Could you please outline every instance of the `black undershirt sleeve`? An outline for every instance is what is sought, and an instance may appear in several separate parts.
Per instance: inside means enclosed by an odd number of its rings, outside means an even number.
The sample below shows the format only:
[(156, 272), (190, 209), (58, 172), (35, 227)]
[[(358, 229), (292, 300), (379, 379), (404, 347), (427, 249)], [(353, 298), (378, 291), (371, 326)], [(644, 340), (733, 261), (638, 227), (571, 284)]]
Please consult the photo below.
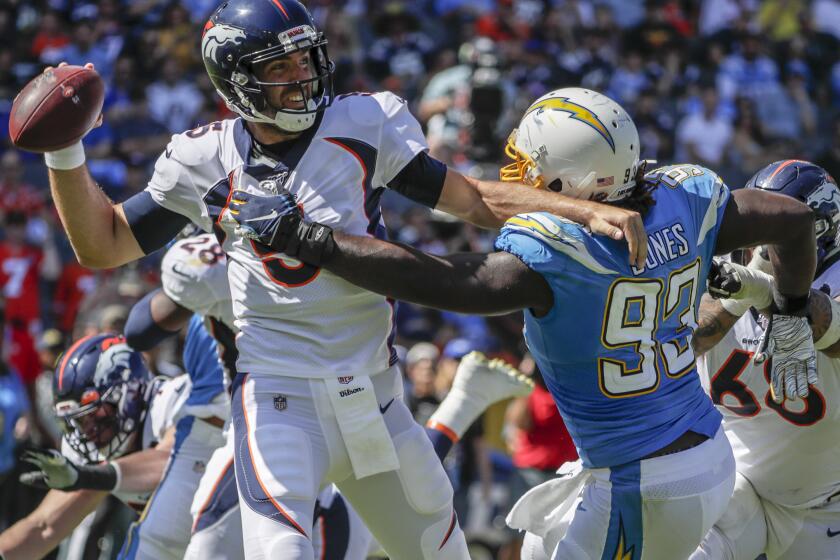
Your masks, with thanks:
[(429, 155), (425, 150), (417, 154), (388, 184), (389, 188), (418, 203), (431, 208), (436, 206), (443, 188), (447, 170), (447, 166)]
[(123, 209), (128, 223), (136, 240), (146, 255), (163, 247), (177, 235), (190, 221), (187, 217), (162, 207), (154, 201), (148, 191), (143, 191), (134, 195), (123, 203)]

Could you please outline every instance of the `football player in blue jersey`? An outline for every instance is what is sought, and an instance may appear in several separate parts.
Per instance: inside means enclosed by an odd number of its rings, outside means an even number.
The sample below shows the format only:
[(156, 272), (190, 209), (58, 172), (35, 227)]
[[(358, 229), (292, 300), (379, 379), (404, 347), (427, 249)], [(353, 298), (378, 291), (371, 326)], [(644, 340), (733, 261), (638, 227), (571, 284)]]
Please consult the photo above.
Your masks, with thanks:
[[(507, 145), (514, 162), (501, 171), (505, 179), (642, 211), (650, 248), (644, 267), (628, 264), (626, 247), (553, 215), (538, 212), (509, 218), (496, 242), (497, 253), (434, 256), (398, 244), (340, 233), (320, 224), (306, 223), (289, 194), (264, 198), (235, 191), (230, 205), (231, 215), (240, 225), (238, 234), (325, 269), (367, 289), (406, 301), (468, 313), (503, 313), (525, 308), (525, 337), (583, 460), (556, 479), (528, 493), (514, 508), (507, 522), (534, 534), (535, 555), (564, 559), (675, 559), (688, 557), (726, 507), (736, 478), (732, 450), (720, 427), (722, 418), (700, 386), (692, 345), (698, 306), (713, 255), (760, 244), (767, 244), (777, 281), (770, 329), (766, 331), (762, 348), (773, 351), (772, 376), (791, 398), (807, 396), (809, 383), (816, 383), (812, 334), (805, 313), (816, 261), (813, 215), (807, 206), (788, 197), (752, 189), (731, 193), (716, 173), (696, 165), (670, 165), (645, 174), (639, 159), (639, 136), (629, 115), (613, 100), (590, 90), (570, 88), (552, 91), (531, 105)], [(273, 217), (265, 217), (267, 207), (279, 210)]]

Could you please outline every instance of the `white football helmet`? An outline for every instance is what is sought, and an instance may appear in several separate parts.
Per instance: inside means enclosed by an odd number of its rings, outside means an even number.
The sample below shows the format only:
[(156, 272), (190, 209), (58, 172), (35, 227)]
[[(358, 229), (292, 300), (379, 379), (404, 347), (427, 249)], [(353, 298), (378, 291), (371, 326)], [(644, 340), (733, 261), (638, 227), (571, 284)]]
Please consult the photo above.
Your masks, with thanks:
[(640, 152), (638, 131), (628, 113), (616, 102), (602, 94), (582, 88), (562, 88), (544, 95), (528, 108), (519, 125), (510, 135), (505, 152), (514, 162), (502, 168), (500, 173), (501, 181), (522, 182), (540, 188), (546, 188), (577, 198), (601, 201), (619, 201), (634, 190)]

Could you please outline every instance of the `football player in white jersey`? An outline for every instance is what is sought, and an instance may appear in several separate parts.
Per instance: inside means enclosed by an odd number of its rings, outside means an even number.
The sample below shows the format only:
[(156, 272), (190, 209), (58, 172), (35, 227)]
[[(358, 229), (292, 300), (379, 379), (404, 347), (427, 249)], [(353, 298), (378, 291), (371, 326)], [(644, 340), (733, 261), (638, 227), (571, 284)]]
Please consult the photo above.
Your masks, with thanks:
[[(52, 488), (37, 509), (0, 535), (0, 553), (7, 559), (33, 560), (44, 556), (59, 544), (111, 492), (139, 512), (156, 498), (152, 494), (168, 473), (171, 454), (184, 456), (192, 467), (195, 446), (185, 446), (176, 436), (176, 425), (192, 419), (183, 416), (183, 406), (189, 393), (190, 381), (186, 374), (171, 379), (153, 378), (143, 363), (141, 355), (127, 346), (123, 337), (103, 333), (78, 340), (59, 361), (53, 380), (56, 413), (66, 426), (61, 452), (31, 451), (28, 458), (38, 469), (21, 476), (23, 482)], [(129, 534), (121, 553), (121, 558), (173, 559), (182, 557), (176, 552), (169, 552), (167, 532), (143, 526), (145, 513)], [(196, 490), (197, 479), (194, 484), (167, 485), (164, 493), (189, 501)], [(170, 525), (185, 522), (177, 519), (166, 519)]]
[[(699, 313), (699, 325), (694, 338), (697, 352), (705, 352), (698, 361), (698, 371), (712, 398), (724, 416), (724, 426), (735, 455), (738, 474), (734, 494), (727, 511), (708, 534), (691, 560), (753, 560), (763, 552), (771, 560), (824, 560), (840, 558), (840, 452), (835, 444), (840, 426), (840, 302), (835, 300), (840, 294), (840, 246), (838, 242), (840, 219), (840, 191), (831, 176), (814, 164), (794, 159), (770, 164), (755, 175), (746, 187), (785, 194), (807, 203), (815, 213), (819, 261), (809, 305), (817, 358), (820, 382), (805, 399), (776, 401), (773, 396), (781, 391), (768, 382), (769, 361), (757, 364), (758, 344), (766, 328), (766, 321), (756, 310), (772, 306), (772, 277), (752, 268), (768, 269), (770, 264), (756, 253), (749, 269), (723, 264), (725, 273), (710, 281), (710, 289), (739, 299), (703, 300)], [(799, 388), (785, 388), (787, 395)]]
[[(380, 235), (384, 232), (378, 200), (386, 188), (484, 227), (497, 227), (514, 214), (541, 209), (585, 224), (598, 233), (629, 238), (631, 261), (643, 267), (647, 242), (638, 213), (502, 183), (469, 179), (429, 157), (420, 127), (402, 100), (389, 93), (332, 96), (333, 64), (327, 55), (326, 42), (305, 7), (296, 0), (228, 0), (215, 11), (203, 30), (202, 56), (210, 78), (220, 95), (241, 118), (217, 122), (172, 137), (146, 190), (121, 204), (113, 204), (90, 179), (81, 142), (46, 156), (52, 195), (80, 263), (95, 268), (120, 266), (162, 246), (190, 221), (217, 235), (227, 256), (239, 353), (232, 408), (237, 450), (234, 461), (248, 558), (311, 558), (314, 502), (324, 481), (335, 481), (386, 550), (398, 558), (465, 558), (467, 546), (452, 509), (452, 489), (429, 441), (401, 402), (395, 402), (401, 383), (392, 348), (392, 306), (386, 298), (355, 287), (315, 264), (305, 264), (235, 235), (226, 211), (234, 189), (266, 196), (281, 189), (295, 194), (304, 212), (314, 220), (357, 234)], [(592, 122), (591, 114), (573, 103), (564, 106), (570, 117)]]
[[(203, 315), (219, 345), (219, 352), (229, 372), (235, 372), (234, 326), (230, 317), (231, 300), (227, 280), (225, 258), (215, 237), (209, 234), (200, 234), (180, 240), (169, 248), (162, 261), (161, 272), (162, 288), (145, 297), (133, 308), (126, 328), (129, 338), (138, 348), (153, 345), (182, 327), (193, 311)], [(502, 399), (529, 394), (533, 384), (510, 367), (498, 361), (488, 361), (475, 352), (466, 356), (456, 372), (453, 388), (429, 421), (427, 432), (441, 459), (487, 406)], [(229, 437), (226, 446), (215, 452), (200, 483), (192, 507), (193, 533), (185, 558), (208, 560), (231, 560), (242, 557), (243, 544), (233, 471), (233, 438)], [(313, 542), (316, 557), (328, 560), (362, 560), (370, 547), (372, 536), (352, 508), (335, 489), (334, 485), (329, 485), (319, 493)]]

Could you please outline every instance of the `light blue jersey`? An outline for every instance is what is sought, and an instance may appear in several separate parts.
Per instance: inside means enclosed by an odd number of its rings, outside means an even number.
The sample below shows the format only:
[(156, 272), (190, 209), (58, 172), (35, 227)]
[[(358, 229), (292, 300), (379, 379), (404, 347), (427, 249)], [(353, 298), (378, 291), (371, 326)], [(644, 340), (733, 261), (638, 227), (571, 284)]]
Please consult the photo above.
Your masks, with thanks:
[(506, 221), (495, 247), (513, 254), (546, 279), (554, 295), (554, 307), (541, 319), (525, 311), (525, 338), (572, 436), (585, 467), (614, 467), (635, 461), (666, 446), (689, 429), (713, 438), (722, 419), (700, 385), (691, 344), (699, 305), (729, 192), (719, 177), (710, 170), (692, 165), (662, 167), (647, 176), (659, 185), (653, 193), (656, 204), (643, 219), (649, 238), (648, 258), (643, 271), (630, 266), (626, 243), (591, 235), (580, 226), (546, 213), (523, 214)]
[(191, 319), (188, 327), (183, 354), (184, 365), (191, 379), (192, 385), (191, 391), (186, 404), (190, 406), (210, 404), (216, 396), (225, 391), (224, 372), (219, 358), (217, 342), (207, 330), (201, 317), (196, 314)]

